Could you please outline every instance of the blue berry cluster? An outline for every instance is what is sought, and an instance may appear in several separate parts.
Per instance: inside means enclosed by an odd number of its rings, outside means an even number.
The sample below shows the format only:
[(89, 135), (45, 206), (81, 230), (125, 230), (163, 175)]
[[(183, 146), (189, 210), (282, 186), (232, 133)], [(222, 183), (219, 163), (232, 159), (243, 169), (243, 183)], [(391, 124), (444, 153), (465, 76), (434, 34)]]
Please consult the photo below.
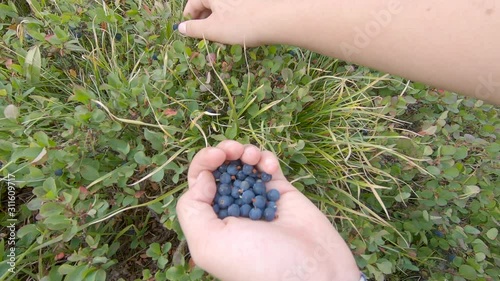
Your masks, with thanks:
[(255, 166), (242, 163), (240, 159), (223, 163), (217, 170), (213, 171), (217, 186), (217, 191), (213, 203), (213, 209), (220, 219), (230, 216), (239, 217), (247, 217), (253, 220), (261, 220), (272, 221), (276, 216), (277, 207), (276, 203), (280, 197), (280, 193), (275, 189), (271, 189), (266, 192), (266, 183), (270, 181), (272, 176), (264, 172), (258, 172)]

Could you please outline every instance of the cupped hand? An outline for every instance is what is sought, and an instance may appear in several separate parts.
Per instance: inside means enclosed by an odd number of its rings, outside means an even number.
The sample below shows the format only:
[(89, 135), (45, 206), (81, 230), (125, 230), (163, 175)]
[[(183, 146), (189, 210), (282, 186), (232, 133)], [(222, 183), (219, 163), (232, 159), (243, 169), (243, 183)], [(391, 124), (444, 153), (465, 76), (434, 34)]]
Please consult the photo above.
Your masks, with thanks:
[[(196, 264), (213, 275), (223, 280), (314, 280), (318, 281), (325, 280), (359, 280), (360, 274), (349, 248), (329, 221), (314, 204), (288, 182), (281, 171), (278, 160), (274, 154), (268, 151), (261, 151), (253, 145), (243, 145), (234, 141), (223, 141), (218, 146), (202, 149), (193, 159), (188, 172), (189, 189), (180, 198), (177, 205), (178, 218), (187, 240), (191, 255)], [(256, 165), (258, 169), (272, 175), (272, 180), (266, 184), (267, 189), (275, 188), (282, 194), (277, 204), (277, 217), (273, 222), (253, 221), (247, 218), (228, 217), (220, 221), (212, 208), (212, 202), (216, 192), (216, 184), (212, 172), (227, 160), (235, 160), (240, 159), (247, 164)]]

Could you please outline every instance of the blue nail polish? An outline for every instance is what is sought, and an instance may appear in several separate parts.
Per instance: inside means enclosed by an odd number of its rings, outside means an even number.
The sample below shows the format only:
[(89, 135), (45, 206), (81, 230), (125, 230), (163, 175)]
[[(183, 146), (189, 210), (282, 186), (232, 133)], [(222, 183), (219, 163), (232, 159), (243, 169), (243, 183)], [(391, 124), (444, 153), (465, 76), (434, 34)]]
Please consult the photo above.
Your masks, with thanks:
[(174, 23), (176, 24), (173, 24), (173, 29), (174, 31), (178, 30), (179, 23), (178, 25), (178, 23)]

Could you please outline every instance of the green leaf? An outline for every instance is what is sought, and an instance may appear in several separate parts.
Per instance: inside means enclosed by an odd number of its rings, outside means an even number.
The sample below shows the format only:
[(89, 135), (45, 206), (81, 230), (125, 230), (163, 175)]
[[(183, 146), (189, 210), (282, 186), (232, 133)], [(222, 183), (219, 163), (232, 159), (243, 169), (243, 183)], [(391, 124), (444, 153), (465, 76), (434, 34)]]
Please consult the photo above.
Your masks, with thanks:
[(47, 227), (48, 228), (52, 230), (61, 230), (65, 229), (69, 226), (71, 225), (71, 220), (65, 216), (63, 215), (54, 215), (47, 218), (43, 221), (44, 223)]
[(114, 150), (123, 154), (126, 155), (128, 154), (130, 150), (130, 146), (129, 143), (123, 140), (117, 139), (111, 139), (109, 142), (109, 146)]
[(146, 253), (149, 257), (153, 258), (153, 260), (157, 260), (162, 254), (161, 248), (159, 243), (151, 243)]
[(451, 179), (455, 178), (456, 177), (460, 174), (459, 170), (455, 167), (450, 167), (448, 168), (444, 171), (445, 178), (446, 177), (447, 177)]
[(304, 164), (303, 165), (307, 163), (308, 161), (308, 159), (302, 154), (295, 154), (291, 157), (291, 161), (292, 160), (300, 164)]
[(487, 231), (486, 236), (491, 240), (496, 240), (496, 239), (498, 235), (498, 229), (496, 228), (491, 228), (491, 229)]
[(86, 270), (88, 269), (88, 266), (84, 264), (77, 267), (71, 272), (66, 276), (65, 280), (82, 280), (84, 279), (86, 274)]
[(76, 84), (73, 88), (73, 93), (74, 95), (70, 97), (70, 100), (74, 100), (78, 101), (82, 103), (86, 103), (91, 99), (95, 99), (95, 96), (93, 92), (81, 86), (77, 85)]
[(227, 128), (225, 135), (227, 138), (228, 139), (232, 140), (236, 138), (238, 129), (237, 125), (234, 121), (231, 126), (232, 127)]
[(163, 133), (155, 132), (151, 131), (146, 128), (144, 130), (144, 136), (151, 144), (152, 148), (159, 152), (163, 151), (164, 135)]
[(429, 166), (426, 168), (428, 172), (432, 175), (436, 176), (440, 175), (441, 172), (439, 168), (435, 166)]
[(165, 273), (167, 274), (165, 274), (168, 280), (178, 280), (185, 275), (185, 273), (184, 269), (180, 266), (175, 266), (177, 267), (173, 267), (169, 268)]
[(151, 181), (156, 182), (161, 182), (163, 180), (164, 176), (164, 170), (162, 169), (160, 170), (159, 170), (151, 176)]
[(382, 273), (387, 274), (391, 274), (392, 272), (392, 263), (389, 261), (384, 261), (380, 262), (380, 261), (376, 263), (377, 267)]
[(449, 145), (445, 145), (441, 147), (441, 154), (444, 155), (453, 155), (455, 154), (457, 150), (454, 146)]
[(64, 210), (64, 206), (62, 204), (55, 202), (48, 202), (44, 204), (43, 204), (40, 209), (40, 215), (44, 217), (48, 217), (50, 216), (57, 215), (61, 214)]
[(476, 228), (472, 226), (468, 225), (464, 227), (464, 231), (469, 234), (475, 235), (480, 234), (480, 230), (479, 230)]
[(151, 164), (151, 159), (145, 155), (144, 151), (139, 151), (134, 154), (134, 159), (137, 164), (142, 165), (147, 165)]
[(99, 173), (94, 167), (87, 165), (82, 165), (80, 168), (80, 173), (84, 179), (91, 181), (95, 180), (95, 179), (99, 178)]
[(19, 238), (23, 238), (25, 235), (30, 234), (37, 233), (38, 235), (39, 231), (37, 229), (36, 225), (32, 224), (27, 224), (29, 225), (25, 225), (22, 227), (17, 231), (17, 235)]
[(467, 146), (462, 146), (458, 148), (457, 147), (455, 154), (453, 156), (454, 159), (457, 160), (461, 160), (466, 158), (468, 154), (468, 150)]
[(460, 276), (461, 276), (468, 280), (476, 280), (477, 278), (477, 274), (473, 267), (464, 264), (459, 267), (459, 272)]
[(39, 49), (39, 45), (34, 45), (36, 46), (31, 47), (29, 51), (27, 52), (24, 65), (26, 78), (30, 83), (36, 83), (40, 80), (41, 64), (41, 54)]

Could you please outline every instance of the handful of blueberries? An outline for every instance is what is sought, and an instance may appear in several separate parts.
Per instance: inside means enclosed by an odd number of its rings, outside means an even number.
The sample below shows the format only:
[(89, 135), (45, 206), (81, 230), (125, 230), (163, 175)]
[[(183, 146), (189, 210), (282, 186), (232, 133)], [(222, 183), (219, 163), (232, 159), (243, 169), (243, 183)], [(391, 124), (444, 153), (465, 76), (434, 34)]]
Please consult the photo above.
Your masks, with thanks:
[(255, 166), (242, 163), (240, 159), (223, 163), (217, 170), (213, 171), (217, 186), (217, 191), (213, 203), (213, 209), (220, 219), (230, 216), (239, 217), (248, 217), (253, 220), (258, 220), (263, 219), (267, 221), (272, 221), (276, 216), (277, 207), (276, 202), (280, 199), (280, 194), (278, 190), (272, 189), (266, 192), (266, 188), (265, 184), (271, 180), (272, 176), (264, 172), (258, 172)]

